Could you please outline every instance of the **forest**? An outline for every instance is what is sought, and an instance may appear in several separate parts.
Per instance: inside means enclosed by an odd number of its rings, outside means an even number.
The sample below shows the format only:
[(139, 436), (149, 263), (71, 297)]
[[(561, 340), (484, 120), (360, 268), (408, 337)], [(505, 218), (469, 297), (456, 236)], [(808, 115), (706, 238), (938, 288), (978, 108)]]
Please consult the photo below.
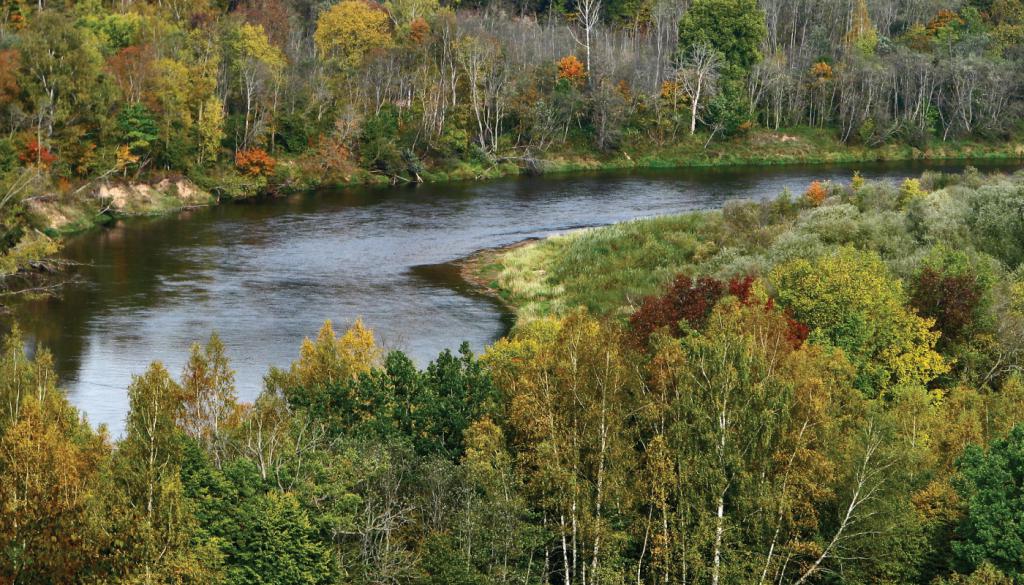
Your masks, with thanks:
[(155, 362), (127, 387), (130, 404), (123, 437), (92, 426), (66, 401), (45, 348), (28, 348), (17, 328), (5, 339), (0, 361), (0, 583), (458, 584), (861, 583), (1007, 584), (1024, 579), (1024, 188), (1024, 174), (986, 176), (970, 170), (962, 175), (932, 172), (898, 185), (855, 178), (848, 184), (814, 183), (803, 194), (577, 232), (501, 253), (483, 267), (520, 317), (513, 332), (476, 357), (466, 345), (419, 368), (401, 351), (387, 351), (359, 320), (337, 334), (330, 323), (302, 344), (292, 366), (267, 372), (262, 393), (251, 404), (238, 401), (230, 359), (216, 334), (194, 347), (180, 374)]
[[(474, 0), (316, 1), (312, 0), (4, 1), (0, 4), (0, 251), (5, 275), (53, 248), (43, 237), (108, 220), (121, 202), (100, 187), (116, 181), (151, 182), (185, 176), (218, 199), (355, 181), (409, 182), (473, 178), (575, 166), (715, 164), (737, 156), (748, 162), (780, 162), (850, 156), (859, 159), (994, 154), (1020, 157), (1018, 146), (1024, 4), (1019, 0)], [(154, 203), (121, 211), (146, 214), (162, 207)]]

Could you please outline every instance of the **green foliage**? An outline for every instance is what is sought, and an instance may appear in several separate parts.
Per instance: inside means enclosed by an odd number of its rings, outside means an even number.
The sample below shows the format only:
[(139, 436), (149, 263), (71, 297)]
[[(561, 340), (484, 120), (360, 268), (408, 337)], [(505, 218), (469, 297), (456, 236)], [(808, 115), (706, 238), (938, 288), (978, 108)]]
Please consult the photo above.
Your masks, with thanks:
[(405, 171), (405, 164), (403, 160), (399, 134), (400, 116), (399, 110), (390, 104), (388, 104), (365, 122), (360, 137), (359, 154), (363, 165), (369, 168), (375, 169), (388, 175), (396, 175)]
[(202, 452), (193, 445), (187, 449), (187, 462), (182, 472), (186, 495), (196, 502), (196, 517), (206, 538), (217, 544), (224, 558), (225, 584), (256, 584), (315, 585), (333, 583), (335, 576), (329, 548), (321, 541), (306, 512), (293, 494), (270, 489), (262, 480), (255, 465), (244, 459), (230, 462), (223, 471), (213, 468)]
[(1013, 579), (1018, 579), (1024, 572), (1024, 526), (1021, 521), (1024, 510), (1024, 425), (1016, 425), (1006, 438), (995, 440), (986, 451), (975, 445), (968, 447), (958, 463), (959, 475), (956, 484), (957, 490), (965, 503), (965, 518), (958, 532), (960, 539), (952, 546), (963, 568), (970, 572), (989, 563)]
[(764, 12), (759, 8), (755, 0), (694, 0), (679, 22), (679, 48), (686, 49), (700, 43), (707, 43), (722, 54), (728, 64), (741, 72), (746, 72), (761, 59), (760, 47), (767, 34)]
[(142, 104), (129, 104), (122, 109), (118, 116), (118, 125), (121, 135), (121, 140), (136, 154), (147, 154), (153, 143), (159, 139), (157, 124), (151, 112)]
[(771, 276), (779, 302), (793, 312), (794, 317), (811, 327), (811, 340), (842, 348), (859, 368), (858, 387), (871, 396), (880, 394), (895, 384), (925, 384), (948, 370), (948, 366), (934, 348), (939, 336), (929, 330), (934, 323), (919, 317), (905, 307), (906, 300), (901, 283), (890, 276), (879, 256), (845, 247), (813, 261), (797, 260), (778, 267)]

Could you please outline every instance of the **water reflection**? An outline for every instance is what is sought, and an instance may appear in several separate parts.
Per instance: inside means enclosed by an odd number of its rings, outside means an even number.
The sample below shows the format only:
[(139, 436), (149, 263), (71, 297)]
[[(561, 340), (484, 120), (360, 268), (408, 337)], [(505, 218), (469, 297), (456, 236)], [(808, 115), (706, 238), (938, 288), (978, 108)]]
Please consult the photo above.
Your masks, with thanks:
[[(387, 346), (408, 351), (420, 364), (467, 339), (477, 351), (507, 330), (510, 320), (499, 304), (468, 289), (448, 263), (481, 248), (501, 245), (578, 227), (605, 224), (638, 217), (716, 207), (733, 198), (757, 199), (775, 196), (786, 188), (800, 193), (812, 179), (848, 180), (851, 167), (786, 167), (581, 175), (414, 187), (342, 189), (191, 211), (161, 219), (135, 219), (70, 240), (64, 253), (68, 258), (90, 264), (82, 270), (83, 282), (70, 287), (62, 298), (24, 304), (15, 313), (25, 331), (51, 349), (70, 398), (95, 423), (106, 423), (118, 435), (127, 406), (125, 389), (133, 373), (141, 373), (152, 358), (160, 357), (172, 372), (181, 371), (189, 344), (218, 330), (236, 368), (240, 397), (252, 400), (269, 365), (286, 366), (295, 356), (302, 337), (314, 334), (324, 319), (332, 319), (342, 326), (361, 316)], [(900, 178), (921, 172), (921, 165), (859, 165), (865, 176)]]

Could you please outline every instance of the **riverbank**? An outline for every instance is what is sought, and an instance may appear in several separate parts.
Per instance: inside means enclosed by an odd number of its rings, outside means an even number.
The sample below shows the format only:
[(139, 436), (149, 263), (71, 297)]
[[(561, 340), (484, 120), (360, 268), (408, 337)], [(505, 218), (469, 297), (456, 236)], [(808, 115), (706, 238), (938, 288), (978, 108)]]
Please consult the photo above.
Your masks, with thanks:
[[(908, 280), (926, 251), (911, 239), (890, 237), (889, 230), (906, 231), (903, 225), (914, 208), (918, 222), (973, 221), (963, 210), (934, 211), (927, 206), (948, 206), (951, 195), (962, 194), (982, 200), (993, 209), (1004, 202), (991, 194), (997, 191), (1012, 194), (1019, 185), (1023, 176), (985, 175), (972, 170), (959, 175), (927, 171), (918, 182), (907, 181), (901, 186), (872, 181), (854, 185), (824, 184), (824, 201), (800, 194), (762, 201), (737, 201), (719, 209), (633, 220), (607, 226), (577, 230), (539, 240), (535, 239), (478, 252), (460, 263), (464, 280), (502, 301), (521, 321), (565, 313), (584, 306), (593, 315), (627, 318), (642, 304), (645, 297), (660, 294), (677, 275), (706, 276), (724, 280), (738, 277), (767, 275), (778, 264), (792, 259), (814, 257), (841, 244), (878, 252), (896, 276)], [(870, 213), (858, 211), (868, 205), (896, 212), (892, 218), (877, 210)], [(1004, 242), (992, 241), (991, 250), (1005, 249)], [(990, 190), (982, 195), (978, 189), (983, 186)]]
[[(753, 130), (742, 136), (706, 144), (706, 136), (685, 136), (670, 146), (651, 146), (640, 141), (624, 144), (620, 150), (604, 153), (569, 149), (563, 152), (496, 159), (487, 163), (459, 161), (428, 161), (419, 175), (424, 183), (488, 180), (524, 174), (556, 174), (589, 171), (791, 165), (798, 164), (850, 164), (864, 162), (990, 160), (1024, 160), (1024, 142), (1014, 140), (995, 143), (968, 141), (938, 143), (922, 150), (908, 145), (886, 145), (874, 148), (841, 144), (828, 130), (800, 128), (781, 131)], [(190, 176), (178, 174), (160, 175), (148, 181), (111, 181), (79, 188), (83, 192), (60, 193), (55, 185), (52, 193), (33, 198), (28, 207), (36, 227), (55, 238), (76, 233), (125, 217), (162, 215), (193, 207), (264, 196), (294, 193), (336, 186), (381, 185), (408, 180), (395, 178), (352, 167), (348, 173), (325, 174), (307, 157), (278, 158), (274, 173), (268, 177), (251, 177), (226, 169)]]

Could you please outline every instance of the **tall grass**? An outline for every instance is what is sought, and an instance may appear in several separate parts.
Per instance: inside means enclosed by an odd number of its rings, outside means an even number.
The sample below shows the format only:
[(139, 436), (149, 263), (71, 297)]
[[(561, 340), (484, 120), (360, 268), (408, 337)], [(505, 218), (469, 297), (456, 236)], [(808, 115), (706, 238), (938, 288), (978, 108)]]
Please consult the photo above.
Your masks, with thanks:
[(558, 314), (571, 307), (584, 306), (597, 315), (627, 311), (645, 296), (656, 292), (678, 273), (695, 268), (693, 261), (709, 228), (720, 221), (720, 213), (705, 212), (630, 221), (601, 228), (587, 229), (553, 237), (533, 244), (511, 250), (501, 255), (495, 284), (503, 297), (517, 309), (520, 319), (529, 319), (549, 314)]

